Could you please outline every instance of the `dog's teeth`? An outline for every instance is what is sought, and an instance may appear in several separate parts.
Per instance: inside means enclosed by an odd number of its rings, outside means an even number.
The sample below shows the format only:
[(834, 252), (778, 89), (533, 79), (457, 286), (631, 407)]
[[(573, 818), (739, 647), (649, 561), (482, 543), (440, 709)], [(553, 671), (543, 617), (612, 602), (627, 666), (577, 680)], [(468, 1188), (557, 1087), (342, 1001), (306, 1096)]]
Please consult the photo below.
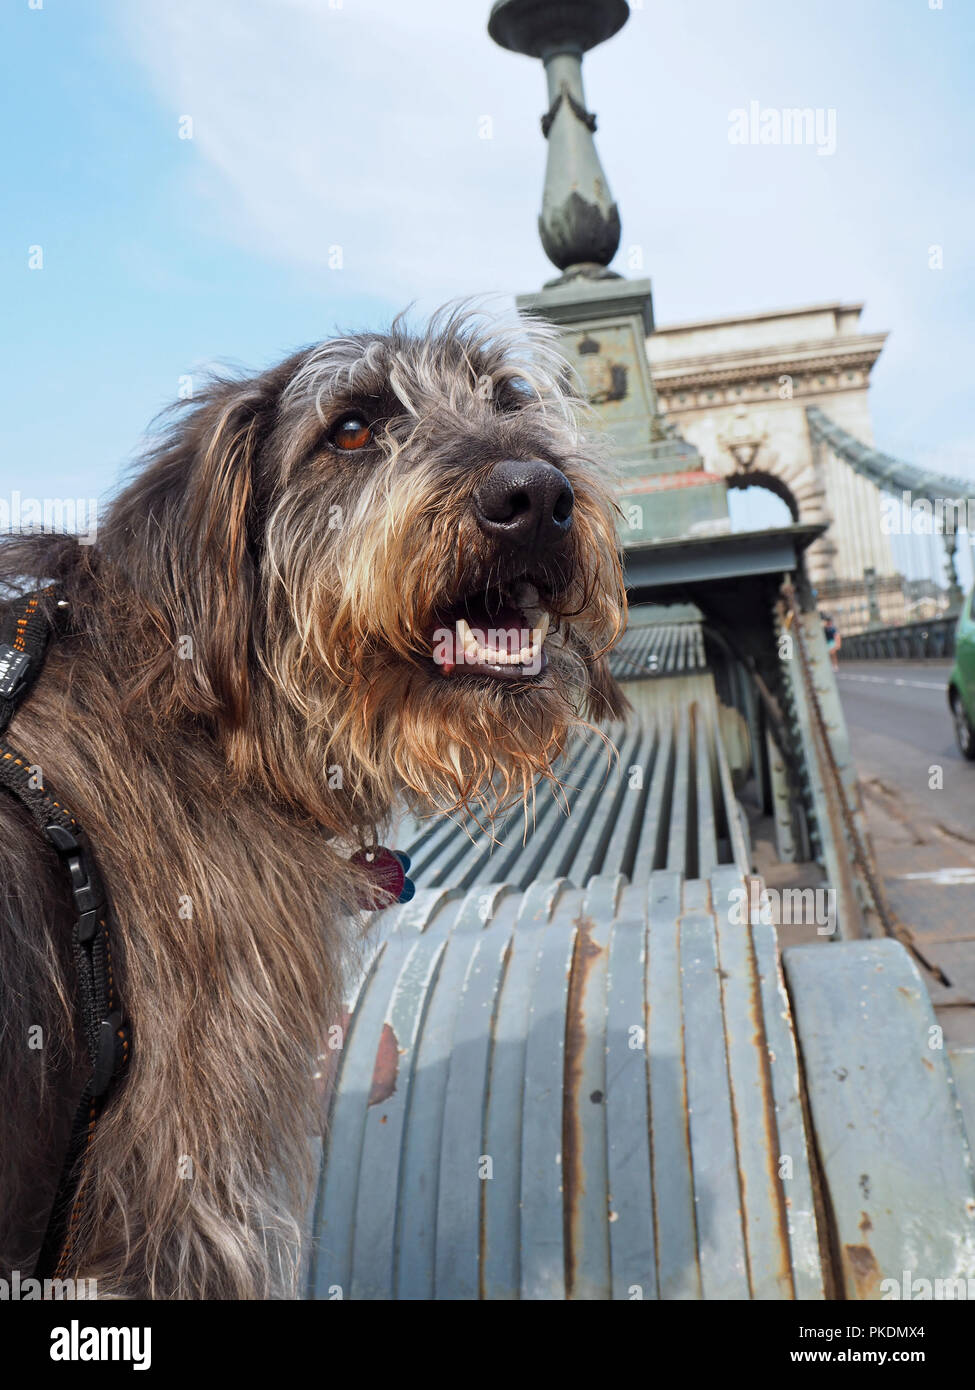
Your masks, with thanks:
[(479, 647), (476, 639), (467, 621), (463, 618), (456, 621), (456, 636), (458, 648), (463, 651), (465, 659), (471, 662), (477, 662)]
[[(516, 651), (509, 650), (507, 646), (493, 647), (482, 643), (475, 634), (467, 620), (463, 618), (457, 619), (455, 625), (455, 636), (458, 653), (463, 651), (463, 660), (472, 665), (483, 665), (498, 669), (507, 667), (535, 665), (540, 658), (542, 645), (549, 628), (549, 615), (540, 608), (531, 613), (525, 612), (526, 619), (532, 624), (527, 635), (531, 639)], [(537, 592), (532, 585), (524, 584), (519, 587), (524, 598), (529, 599), (537, 598)], [(529, 607), (525, 602), (523, 611)], [(535, 621), (535, 611), (539, 617)]]

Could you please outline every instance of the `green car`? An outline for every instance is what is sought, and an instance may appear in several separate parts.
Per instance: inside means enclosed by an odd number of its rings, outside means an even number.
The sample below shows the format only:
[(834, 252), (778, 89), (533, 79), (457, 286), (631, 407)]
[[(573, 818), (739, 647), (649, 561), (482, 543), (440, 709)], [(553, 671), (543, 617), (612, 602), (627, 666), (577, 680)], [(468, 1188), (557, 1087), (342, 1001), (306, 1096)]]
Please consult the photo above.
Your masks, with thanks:
[(963, 757), (975, 761), (975, 614), (972, 609), (975, 604), (975, 588), (963, 604), (956, 631), (955, 662), (949, 678), (948, 699), (955, 727), (957, 742)]

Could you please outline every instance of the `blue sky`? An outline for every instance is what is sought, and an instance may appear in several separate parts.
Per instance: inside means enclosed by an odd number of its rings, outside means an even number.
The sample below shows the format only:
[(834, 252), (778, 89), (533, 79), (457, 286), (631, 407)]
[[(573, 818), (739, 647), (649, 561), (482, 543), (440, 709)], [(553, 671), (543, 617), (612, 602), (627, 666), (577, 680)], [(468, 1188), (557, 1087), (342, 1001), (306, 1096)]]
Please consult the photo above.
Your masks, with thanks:
[[(534, 232), (546, 151), (537, 122), (545, 103), (541, 65), (495, 48), (485, 33), (488, 0), (42, 0), (4, 1), (0, 29), (9, 75), (5, 83), (2, 260), (5, 350), (0, 495), (105, 496), (117, 483), (153, 416), (179, 393), (180, 377), (222, 360), (257, 368), (338, 328), (379, 325), (413, 300), (422, 311), (455, 294), (532, 290), (552, 274)], [(893, 454), (975, 476), (975, 397), (972, 386), (975, 101), (970, 94), (975, 5), (959, 0), (793, 0), (633, 0), (630, 24), (586, 59), (587, 102), (599, 114), (598, 146), (623, 218), (623, 248), (640, 247), (661, 323), (824, 300), (866, 301), (864, 328), (891, 330), (871, 392), (877, 441)], [(835, 108), (837, 151), (729, 144), (729, 112), (749, 104)], [(929, 246), (943, 246), (944, 270), (929, 269)], [(43, 247), (43, 270), (27, 268), (32, 246)], [(189, 115), (194, 138), (179, 139), (181, 117)]]

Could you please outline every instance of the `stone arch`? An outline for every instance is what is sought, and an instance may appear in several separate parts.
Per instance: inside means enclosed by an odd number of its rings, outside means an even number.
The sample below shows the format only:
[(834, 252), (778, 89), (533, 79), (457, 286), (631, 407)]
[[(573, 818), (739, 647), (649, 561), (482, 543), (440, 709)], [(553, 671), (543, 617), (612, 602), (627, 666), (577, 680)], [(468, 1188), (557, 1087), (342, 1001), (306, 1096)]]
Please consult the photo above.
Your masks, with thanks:
[(753, 487), (763, 488), (779, 497), (789, 509), (793, 522), (798, 523), (800, 519), (800, 507), (799, 502), (792, 490), (784, 480), (776, 474), (762, 469), (756, 470), (740, 470), (727, 476), (725, 481), (728, 488), (744, 490)]
[[(824, 482), (825, 477), (814, 442), (808, 453), (790, 450), (784, 454), (768, 447), (763, 437), (752, 455), (753, 461), (737, 457), (732, 449), (725, 447), (722, 471), (727, 487), (742, 488), (763, 486), (781, 498), (787, 504), (794, 523), (831, 526), (833, 518), (828, 502)], [(811, 581), (818, 586), (824, 583), (833, 575), (836, 552), (836, 545), (828, 529), (825, 534), (816, 539), (806, 552), (807, 567)]]

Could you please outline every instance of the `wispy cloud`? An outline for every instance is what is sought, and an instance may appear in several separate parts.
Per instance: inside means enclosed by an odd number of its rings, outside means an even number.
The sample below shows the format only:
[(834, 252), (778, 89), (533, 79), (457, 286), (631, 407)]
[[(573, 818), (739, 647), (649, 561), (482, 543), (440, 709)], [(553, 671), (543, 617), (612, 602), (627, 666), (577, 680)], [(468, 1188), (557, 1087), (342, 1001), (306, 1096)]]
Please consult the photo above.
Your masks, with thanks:
[[(167, 4), (139, 4), (126, 12), (131, 41), (176, 129), (179, 116), (191, 116), (195, 180), (212, 227), (235, 244), (325, 275), (340, 256), (347, 283), (401, 299), (481, 289), (509, 288), (519, 265), (535, 284), (542, 256), (534, 249), (531, 211), (539, 200), (543, 147), (536, 131), (508, 120), (505, 85), (516, 76), (541, 105), (542, 69), (509, 72), (518, 60), (494, 50), (484, 31), (485, 7), (476, 0), (416, 0), (393, 7), (348, 0), (334, 8), (325, 0), (207, 0), (167, 0)], [(493, 138), (482, 139), (484, 115), (490, 118)]]
[[(640, 248), (643, 273), (653, 274), (661, 322), (830, 299), (866, 299), (865, 327), (893, 330), (872, 393), (877, 438), (891, 440), (908, 432), (933, 444), (970, 433), (967, 366), (954, 345), (970, 331), (972, 194), (956, 168), (974, 124), (959, 61), (969, 23), (959, 11), (935, 13), (902, 0), (829, 0), (782, 15), (778, 0), (690, 0), (677, 6), (634, 5), (626, 30), (586, 58), (588, 105), (598, 113), (601, 155), (623, 214), (623, 249)], [(187, 153), (187, 206), (218, 239), (270, 263), (292, 265), (316, 292), (334, 293), (331, 247), (342, 248), (341, 291), (400, 306), (414, 299), (425, 305), (462, 292), (532, 290), (551, 274), (534, 231), (546, 152), (537, 121), (546, 101), (540, 64), (496, 49), (485, 33), (488, 0), (135, 0), (119, 11), (164, 111), (194, 117), (194, 141)], [(728, 144), (728, 113), (754, 99), (770, 107), (836, 110), (836, 156), (818, 160), (804, 147)], [(944, 241), (946, 269), (928, 270), (929, 245)], [(484, 116), (492, 122), (492, 139), (478, 138)]]

